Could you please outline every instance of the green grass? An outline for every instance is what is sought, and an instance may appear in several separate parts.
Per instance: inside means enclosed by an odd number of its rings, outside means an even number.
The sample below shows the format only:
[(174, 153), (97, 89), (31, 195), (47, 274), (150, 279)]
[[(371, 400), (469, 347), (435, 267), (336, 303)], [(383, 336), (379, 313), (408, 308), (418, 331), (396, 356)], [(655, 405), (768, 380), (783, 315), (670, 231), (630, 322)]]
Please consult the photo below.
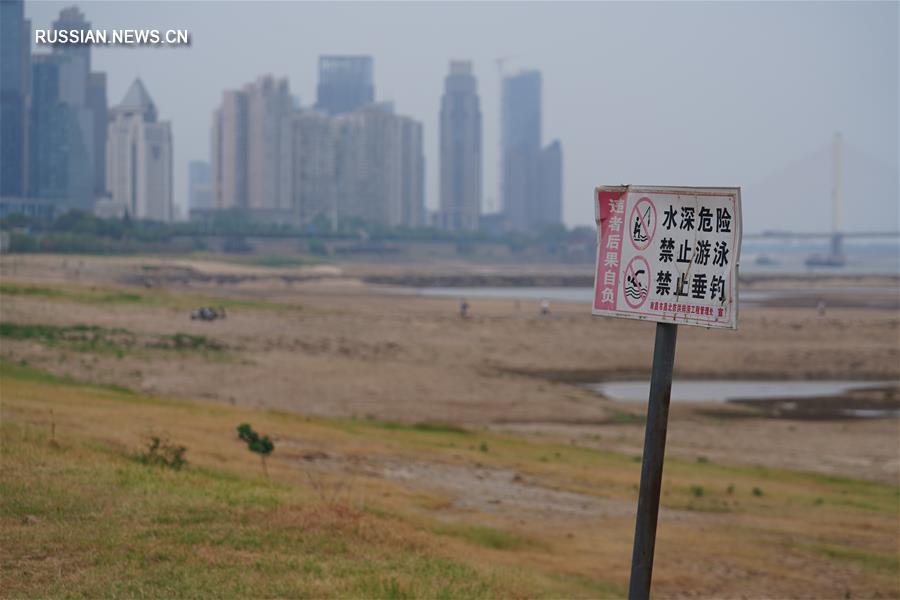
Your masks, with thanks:
[(31, 340), (51, 346), (57, 346), (80, 352), (96, 352), (115, 353), (121, 357), (127, 352), (144, 349), (167, 350), (182, 352), (197, 352), (207, 354), (220, 354), (225, 348), (223, 344), (206, 336), (183, 333), (152, 336), (142, 342), (133, 332), (122, 328), (108, 328), (92, 325), (79, 324), (68, 326), (62, 326), (43, 324), (26, 324), (7, 322), (0, 322), (0, 338), (19, 340)]
[(69, 441), (52, 446), (42, 432), (6, 422), (2, 425), (4, 476), (0, 482), (0, 518), (4, 532), (1, 585), (8, 596), (75, 597), (145, 596), (150, 597), (275, 597), (296, 596), (425, 597), (469, 598), (505, 595), (494, 580), (473, 567), (438, 555), (427, 546), (391, 533), (393, 525), (348, 505), (318, 505), (290, 486), (189, 467), (176, 471), (138, 464), (114, 448), (92, 447)]
[(214, 262), (271, 268), (288, 268), (319, 265), (328, 261), (324, 258), (313, 259), (307, 256), (261, 255), (249, 255), (245, 256), (216, 254), (205, 252), (193, 253), (190, 258)]
[(895, 554), (889, 554), (869, 552), (853, 548), (831, 544), (817, 544), (802, 546), (801, 548), (837, 561), (849, 561), (859, 564), (868, 570), (892, 573), (900, 572), (900, 557)]
[(646, 418), (645, 415), (615, 410), (614, 409), (610, 422), (617, 424), (622, 424), (626, 425), (633, 424), (642, 424), (646, 422)]
[(25, 296), (55, 301), (73, 302), (84, 304), (117, 304), (140, 305), (151, 307), (175, 308), (187, 311), (202, 306), (213, 306), (231, 309), (277, 310), (303, 310), (301, 305), (192, 294), (174, 293), (159, 289), (124, 290), (110, 287), (88, 286), (70, 284), (50, 286), (37, 286), (29, 284), (7, 282), (0, 285), (0, 295)]
[(8, 322), (0, 322), (0, 338), (19, 340), (31, 340), (53, 346), (62, 346), (76, 351), (87, 352), (113, 352), (127, 350), (134, 346), (136, 342), (134, 334), (124, 329), (114, 328), (106, 328), (92, 325), (78, 324), (70, 326), (61, 326), (42, 324), (24, 324)]
[(281, 256), (277, 255), (269, 256), (255, 256), (248, 259), (245, 263), (255, 266), (278, 268), (291, 267), (298, 267), (316, 264), (318, 262), (298, 257)]
[(140, 303), (148, 301), (149, 295), (112, 289), (98, 288), (94, 286), (65, 286), (53, 287), (37, 286), (22, 284), (2, 283), (0, 287), (0, 294), (15, 296), (23, 296), (74, 301), (82, 303), (101, 304)]
[(150, 346), (157, 348), (194, 351), (220, 351), (224, 349), (223, 344), (206, 336), (183, 333), (175, 333), (177, 334), (159, 336), (158, 341)]
[(397, 431), (409, 431), (418, 432), (466, 435), (470, 435), (471, 432), (461, 427), (452, 424), (428, 422), (420, 422), (411, 424), (407, 424), (395, 422), (381, 422), (373, 421), (374, 424), (385, 429)]
[[(253, 462), (253, 469), (231, 470), (234, 458), (209, 464), (209, 455), (235, 443), (231, 426), (247, 416), (235, 409), (154, 397), (85, 384), (0, 360), (0, 375), (4, 388), (4, 416), (0, 428), (3, 476), (0, 480), (0, 529), (5, 533), (0, 549), (0, 589), (9, 597), (292, 597), (438, 598), (553, 597), (591, 597), (595, 582), (557, 581), (547, 574), (483, 560), (484, 553), (546, 550), (542, 542), (519, 533), (485, 526), (445, 525), (389, 507), (370, 504), (375, 498), (324, 500), (313, 487), (263, 478)], [(135, 459), (143, 441), (107, 441), (104, 426), (79, 420), (82, 409), (96, 415), (98, 410), (110, 413), (109, 432), (144, 430), (147, 417), (173, 423), (170, 443), (187, 446), (187, 464), (177, 471)], [(389, 436), (438, 437), (467, 434), (375, 427), (365, 430)], [(292, 415), (296, 422), (315, 430), (328, 421)], [(47, 405), (57, 409), (56, 433), (51, 440)]]
[(0, 294), (30, 296), (50, 298), (60, 297), (64, 295), (61, 290), (46, 287), (36, 286), (23, 286), (6, 283), (0, 283)]
[[(331, 456), (356, 455), (506, 469), (548, 488), (574, 491), (613, 501), (634, 502), (640, 467), (629, 455), (564, 444), (546, 438), (517, 436), (432, 423), (401, 424), (369, 420), (331, 419), (174, 400), (83, 384), (0, 360), (3, 387), (2, 452), (3, 476), (0, 480), (0, 589), (9, 597), (205, 596), (314, 597), (607, 597), (623, 595), (624, 570), (610, 568), (612, 555), (628, 558), (633, 527), (618, 518), (584, 520), (583, 528), (599, 558), (585, 558), (585, 537), (564, 543), (553, 520), (515, 521), (452, 506), (449, 499), (382, 480), (359, 479), (353, 492), (328, 501), (307, 482), (304, 471), (312, 466), (291, 456), (291, 446), (278, 447), (278, 438), (298, 440), (304, 449), (320, 447)], [(783, 540), (782, 549), (806, 554), (797, 580), (813, 581), (817, 569), (843, 566), (857, 586), (862, 579), (889, 593), (900, 567), (889, 552), (900, 496), (897, 486), (804, 472), (670, 457), (666, 462), (662, 506), (697, 512), (689, 521), (664, 521), (663, 542), (676, 531), (686, 560), (710, 560), (709, 547), (722, 549), (722, 562), (769, 577), (781, 572), (781, 562), (772, 540)], [(172, 444), (186, 445), (188, 465), (179, 471), (142, 464), (133, 458), (149, 423), (165, 429)], [(234, 437), (234, 425), (249, 419), (277, 437), (269, 482)], [(56, 438), (49, 440), (51, 408), (56, 419)], [(754, 497), (754, 486), (766, 492)]]
[(441, 525), (434, 528), (434, 532), (440, 535), (446, 535), (458, 538), (479, 546), (496, 550), (511, 550), (545, 548), (544, 544), (537, 540), (518, 533), (486, 526), (457, 524)]

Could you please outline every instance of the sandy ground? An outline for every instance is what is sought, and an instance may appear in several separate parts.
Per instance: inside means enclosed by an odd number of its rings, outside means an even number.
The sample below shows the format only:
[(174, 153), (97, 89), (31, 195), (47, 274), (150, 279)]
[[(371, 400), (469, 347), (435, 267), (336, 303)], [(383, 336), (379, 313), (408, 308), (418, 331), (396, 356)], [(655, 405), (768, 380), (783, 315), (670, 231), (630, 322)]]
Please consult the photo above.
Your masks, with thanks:
[[(90, 303), (5, 293), (0, 311), (3, 322), (68, 325), (85, 324), (124, 328), (144, 337), (181, 332), (206, 336), (225, 347), (224, 354), (146, 352), (104, 353), (77, 352), (32, 341), (3, 340), (0, 352), (6, 359), (23, 360), (50, 371), (156, 393), (327, 416), (350, 416), (388, 420), (453, 422), (569, 439), (639, 455), (643, 436), (639, 405), (614, 403), (582, 387), (581, 383), (646, 377), (650, 367), (655, 327), (649, 323), (593, 318), (582, 304), (555, 304), (551, 317), (540, 317), (536, 305), (503, 300), (472, 300), (472, 317), (459, 319), (456, 300), (384, 295), (335, 266), (271, 269), (221, 263), (137, 258), (18, 257), (2, 258), (3, 283), (85, 286), (123, 286), (136, 291), (164, 289), (175, 294), (200, 294), (289, 304), (292, 309), (235, 308), (224, 321), (193, 322), (185, 308), (145, 303)], [(871, 308), (830, 308), (824, 316), (808, 308), (759, 308), (742, 309), (739, 332), (711, 331), (683, 326), (679, 332), (676, 376), (696, 378), (900, 380), (900, 316), (897, 311)], [(895, 418), (815, 421), (710, 415), (702, 405), (675, 405), (670, 420), (668, 452), (687, 457), (794, 468), (895, 482), (900, 474), (900, 420)], [(635, 414), (639, 422), (623, 423)]]

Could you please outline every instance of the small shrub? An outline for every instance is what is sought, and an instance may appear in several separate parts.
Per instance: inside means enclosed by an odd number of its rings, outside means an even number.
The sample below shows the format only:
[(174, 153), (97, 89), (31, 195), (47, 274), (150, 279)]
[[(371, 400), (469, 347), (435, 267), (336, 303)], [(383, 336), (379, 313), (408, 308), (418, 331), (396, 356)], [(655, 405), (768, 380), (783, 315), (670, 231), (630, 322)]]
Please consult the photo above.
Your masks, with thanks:
[(733, 494), (735, 490), (735, 488), (734, 484), (729, 484), (729, 485), (726, 490), (728, 494)]
[(249, 450), (260, 455), (265, 476), (268, 478), (266, 460), (266, 456), (270, 454), (274, 451), (274, 444), (267, 435), (261, 436), (256, 432), (252, 428), (249, 423), (243, 423), (237, 427), (238, 437), (247, 444)]
[(139, 462), (148, 465), (155, 465), (179, 470), (188, 463), (185, 457), (187, 449), (185, 446), (175, 445), (165, 438), (153, 435), (149, 439), (146, 450), (138, 454), (137, 458)]
[(702, 486), (696, 485), (691, 485), (690, 490), (693, 495), (693, 496), (698, 498), (703, 497), (704, 493), (704, 489)]
[(483, 452), (487, 453), (489, 451), (489, 447), (487, 443), (486, 442), (482, 441), (479, 447), (480, 451)]
[(759, 497), (763, 496), (763, 491), (758, 487), (754, 487), (752, 491), (753, 496)]

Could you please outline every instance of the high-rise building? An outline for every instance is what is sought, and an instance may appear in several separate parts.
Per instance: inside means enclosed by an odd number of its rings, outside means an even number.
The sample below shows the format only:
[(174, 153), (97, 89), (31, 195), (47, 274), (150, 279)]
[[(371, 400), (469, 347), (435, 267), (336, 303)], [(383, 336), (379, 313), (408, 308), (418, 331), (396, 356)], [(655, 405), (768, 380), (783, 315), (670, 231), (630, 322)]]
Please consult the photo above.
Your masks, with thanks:
[(197, 160), (189, 161), (188, 170), (188, 205), (189, 211), (195, 209), (208, 210), (213, 208), (211, 168), (209, 162)]
[(58, 54), (42, 54), (33, 56), (32, 75), (32, 94), (29, 119), (29, 196), (52, 201), (61, 209), (77, 208), (91, 212), (94, 202), (93, 179), (93, 116), (80, 100), (84, 97), (83, 81), (78, 75), (81, 71), (78, 61), (73, 62), (69, 57)]
[(536, 149), (540, 147), (542, 135), (541, 126), (541, 108), (542, 80), (540, 72), (535, 70), (529, 70), (505, 78), (503, 82), (502, 97), (503, 108), (502, 121), (503, 149), (521, 148)]
[(286, 79), (275, 80), (270, 74), (257, 79), (255, 83), (246, 85), (244, 89), (247, 99), (247, 183), (248, 205), (250, 209), (277, 211), (290, 211), (290, 140), (283, 126), (293, 109), (293, 103)]
[[(388, 226), (418, 226), (424, 222), (424, 161), (421, 124), (409, 118), (394, 114), (391, 102), (375, 103), (371, 86), (371, 59), (364, 57), (323, 57), (327, 77), (320, 96), (336, 115), (326, 110), (300, 110), (288, 90), (287, 81), (263, 77), (237, 91), (226, 91), (221, 105), (213, 114), (211, 137), (212, 191), (214, 208), (247, 210), (250, 218), (292, 223), (302, 227), (337, 229), (348, 220)], [(349, 61), (347, 72), (361, 76), (369, 90), (348, 101), (354, 78), (324, 60), (333, 58), (339, 66)]]
[(537, 225), (552, 225), (562, 223), (562, 199), (563, 193), (562, 170), (562, 148), (559, 140), (555, 140), (542, 149), (540, 157), (539, 176), (541, 189), (540, 194), (541, 202), (536, 212)]
[(111, 110), (107, 141), (107, 186), (114, 202), (124, 206), (127, 213), (136, 218), (169, 221), (173, 220), (172, 138), (170, 122), (158, 122), (156, 107), (140, 79), (135, 79), (121, 103)]
[(373, 67), (373, 59), (369, 56), (354, 56), (327, 55), (319, 57), (319, 80), (317, 90), (317, 100), (315, 109), (333, 115), (351, 112), (374, 102)]
[[(58, 31), (63, 30), (70, 31), (74, 30), (83, 32), (90, 31), (91, 26), (77, 6), (71, 6), (61, 10), (58, 18), (53, 23), (53, 29)], [(90, 73), (91, 65), (90, 44), (57, 43), (53, 47), (53, 53), (63, 55), (81, 63), (79, 67), (83, 69), (85, 81)]]
[(393, 227), (400, 226), (416, 227), (422, 225), (424, 220), (424, 161), (421, 124), (408, 117), (398, 116), (380, 106), (371, 107), (343, 115), (336, 119), (338, 129), (337, 174), (337, 208), (339, 222), (348, 219), (359, 219), (369, 223)]
[(400, 147), (399, 152), (401, 185), (400, 200), (400, 219), (399, 224), (405, 227), (420, 227), (426, 224), (427, 216), (425, 206), (425, 163), (423, 139), (423, 127), (421, 123), (409, 117), (399, 116), (399, 139)]
[(0, 196), (17, 197), (24, 196), (27, 190), (27, 105), (30, 86), (30, 23), (24, 19), (24, 8), (22, 0), (4, 0), (0, 5)]
[(212, 132), (212, 150), (211, 154), (214, 204), (219, 209), (248, 209), (247, 190), (247, 98), (243, 91), (231, 90), (224, 92), (221, 106), (214, 112)]
[[(91, 211), (97, 198), (104, 195), (106, 190), (105, 165), (107, 110), (105, 74), (90, 72), (90, 45), (72, 44), (56, 44), (50, 54), (35, 55), (32, 61), (30, 107), (27, 148), (28, 192), (30, 196), (52, 201), (61, 209), (75, 208)], [(62, 10), (53, 25), (56, 30), (89, 31), (90, 25), (78, 8), (73, 6)]]
[[(91, 73), (91, 47), (87, 44), (60, 43), (53, 46), (52, 51), (53, 55), (63, 58), (61, 74), (64, 78), (66, 91), (63, 96), (71, 107), (78, 107), (78, 118), (83, 137), (88, 141), (88, 159), (91, 165), (92, 191), (95, 195), (102, 195), (105, 191), (105, 165), (100, 162), (105, 160), (106, 130), (107, 125), (106, 78), (104, 73)], [(54, 30), (79, 31), (90, 31), (91, 25), (76, 5), (62, 9), (53, 24)]]
[(327, 115), (316, 111), (298, 111), (291, 116), (289, 125), (292, 144), (292, 205), (298, 226), (326, 223), (331, 230), (337, 228), (337, 171), (338, 127), (334, 120)]
[(452, 61), (450, 65), (450, 71), (445, 80), (445, 90), (441, 100), (440, 123), (440, 202), (439, 223), (442, 228), (450, 230), (478, 230), (481, 211), (482, 187), (481, 114), (476, 80), (472, 73), (472, 63), (467, 61)]
[(505, 78), (503, 82), (502, 104), (503, 197), (504, 203), (503, 210), (507, 227), (514, 230), (535, 230), (545, 225), (561, 223), (562, 169), (562, 151), (558, 140), (542, 151), (541, 114), (541, 76), (538, 71), (530, 70)]
[(106, 73), (100, 72), (90, 72), (87, 87), (87, 108), (91, 111), (93, 120), (94, 192), (96, 196), (103, 196), (106, 192), (106, 147), (108, 120), (107, 90)]
[(216, 207), (222, 209), (232, 208), (288, 214), (291, 209), (291, 141), (286, 124), (293, 110), (293, 102), (286, 79), (277, 80), (269, 75), (259, 78), (241, 89), (224, 92), (221, 106), (214, 112), (211, 140), (213, 191)]

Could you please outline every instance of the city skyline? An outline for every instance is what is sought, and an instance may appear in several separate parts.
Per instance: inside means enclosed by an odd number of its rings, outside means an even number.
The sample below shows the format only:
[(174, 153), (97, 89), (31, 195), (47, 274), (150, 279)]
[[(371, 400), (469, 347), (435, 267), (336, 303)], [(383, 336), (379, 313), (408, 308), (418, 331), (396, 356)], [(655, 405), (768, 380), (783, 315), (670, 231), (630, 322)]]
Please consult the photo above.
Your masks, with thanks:
[[(704, 10), (689, 4), (521, 6), (522, 24), (515, 31), (501, 26), (512, 10), (497, 4), (405, 6), (398, 22), (396, 5), (343, 5), (338, 9), (324, 5), (264, 4), (270, 34), (263, 35), (243, 3), (229, 3), (214, 19), (207, 3), (151, 7), (138, 2), (126, 8), (98, 2), (82, 5), (94, 27), (165, 24), (192, 29), (193, 47), (169, 50), (99, 48), (94, 57), (96, 70), (107, 71), (111, 97), (120, 96), (132, 77), (139, 75), (151, 86), (175, 127), (177, 203), (185, 206), (187, 162), (207, 157), (208, 133), (191, 131), (217, 101), (209, 98), (267, 71), (288, 77), (304, 104), (313, 103), (317, 56), (333, 51), (374, 55), (379, 99), (394, 99), (400, 112), (422, 119), (428, 168), (428, 209), (437, 208), (438, 100), (447, 59), (460, 56), (472, 60), (481, 88), (484, 122), (484, 211), (498, 210), (499, 85), (495, 58), (519, 55), (504, 64), (507, 72), (533, 66), (545, 74), (545, 137), (563, 139), (566, 152), (564, 219), (567, 225), (591, 224), (590, 191), (596, 184), (632, 182), (742, 184), (748, 201), (747, 227), (758, 231), (770, 225), (766, 215), (785, 203), (774, 199), (771, 188), (807, 191), (807, 197), (784, 209), (778, 226), (804, 230), (827, 230), (830, 220), (826, 210), (811, 210), (827, 203), (830, 180), (827, 161), (818, 156), (838, 129), (863, 166), (846, 161), (846, 184), (860, 193), (859, 209), (843, 219), (849, 229), (869, 229), (896, 218), (897, 63), (896, 6), (888, 5), (713, 5)], [(396, 50), (386, 48), (351, 24), (339, 29), (336, 19), (352, 8), (355, 17), (399, 42)], [(478, 17), (464, 49), (428, 23), (457, 24), (477, 13)], [(49, 26), (65, 3), (26, 3), (26, 15), (38, 26)], [(667, 83), (693, 82), (664, 98), (637, 91), (649, 75)], [(283, 43), (293, 21), (316, 22), (288, 52), (275, 51), (274, 38)], [(626, 44), (608, 23), (616, 20), (619, 32), (640, 25), (654, 41), (643, 48)], [(166, 82), (182, 79), (202, 68), (202, 83), (188, 97)], [(688, 26), (694, 42), (673, 39), (661, 26), (672, 21)], [(240, 21), (247, 44), (224, 40)], [(758, 48), (748, 30), (766, 30), (768, 43)], [(227, 73), (210, 62), (212, 56), (226, 57)], [(539, 25), (549, 32), (565, 30), (567, 35), (536, 36)], [(601, 94), (608, 84), (619, 82), (617, 94)], [(837, 32), (850, 40), (834, 49)], [(404, 57), (409, 44), (418, 44), (414, 56)], [(615, 53), (628, 46), (627, 61)], [(787, 166), (786, 182), (778, 181)]]
[[(264, 75), (236, 90), (224, 90), (220, 106), (213, 111), (210, 140), (213, 210), (241, 209), (249, 218), (302, 227), (316, 225), (336, 230), (345, 219), (359, 219), (372, 224), (392, 226), (419, 227), (427, 223), (424, 207), (424, 162), (421, 123), (394, 112), (392, 103), (373, 103), (372, 57), (331, 55), (320, 60), (320, 94), (314, 107), (303, 107), (291, 93), (288, 81)], [(197, 211), (194, 216), (203, 218), (208, 211)]]

